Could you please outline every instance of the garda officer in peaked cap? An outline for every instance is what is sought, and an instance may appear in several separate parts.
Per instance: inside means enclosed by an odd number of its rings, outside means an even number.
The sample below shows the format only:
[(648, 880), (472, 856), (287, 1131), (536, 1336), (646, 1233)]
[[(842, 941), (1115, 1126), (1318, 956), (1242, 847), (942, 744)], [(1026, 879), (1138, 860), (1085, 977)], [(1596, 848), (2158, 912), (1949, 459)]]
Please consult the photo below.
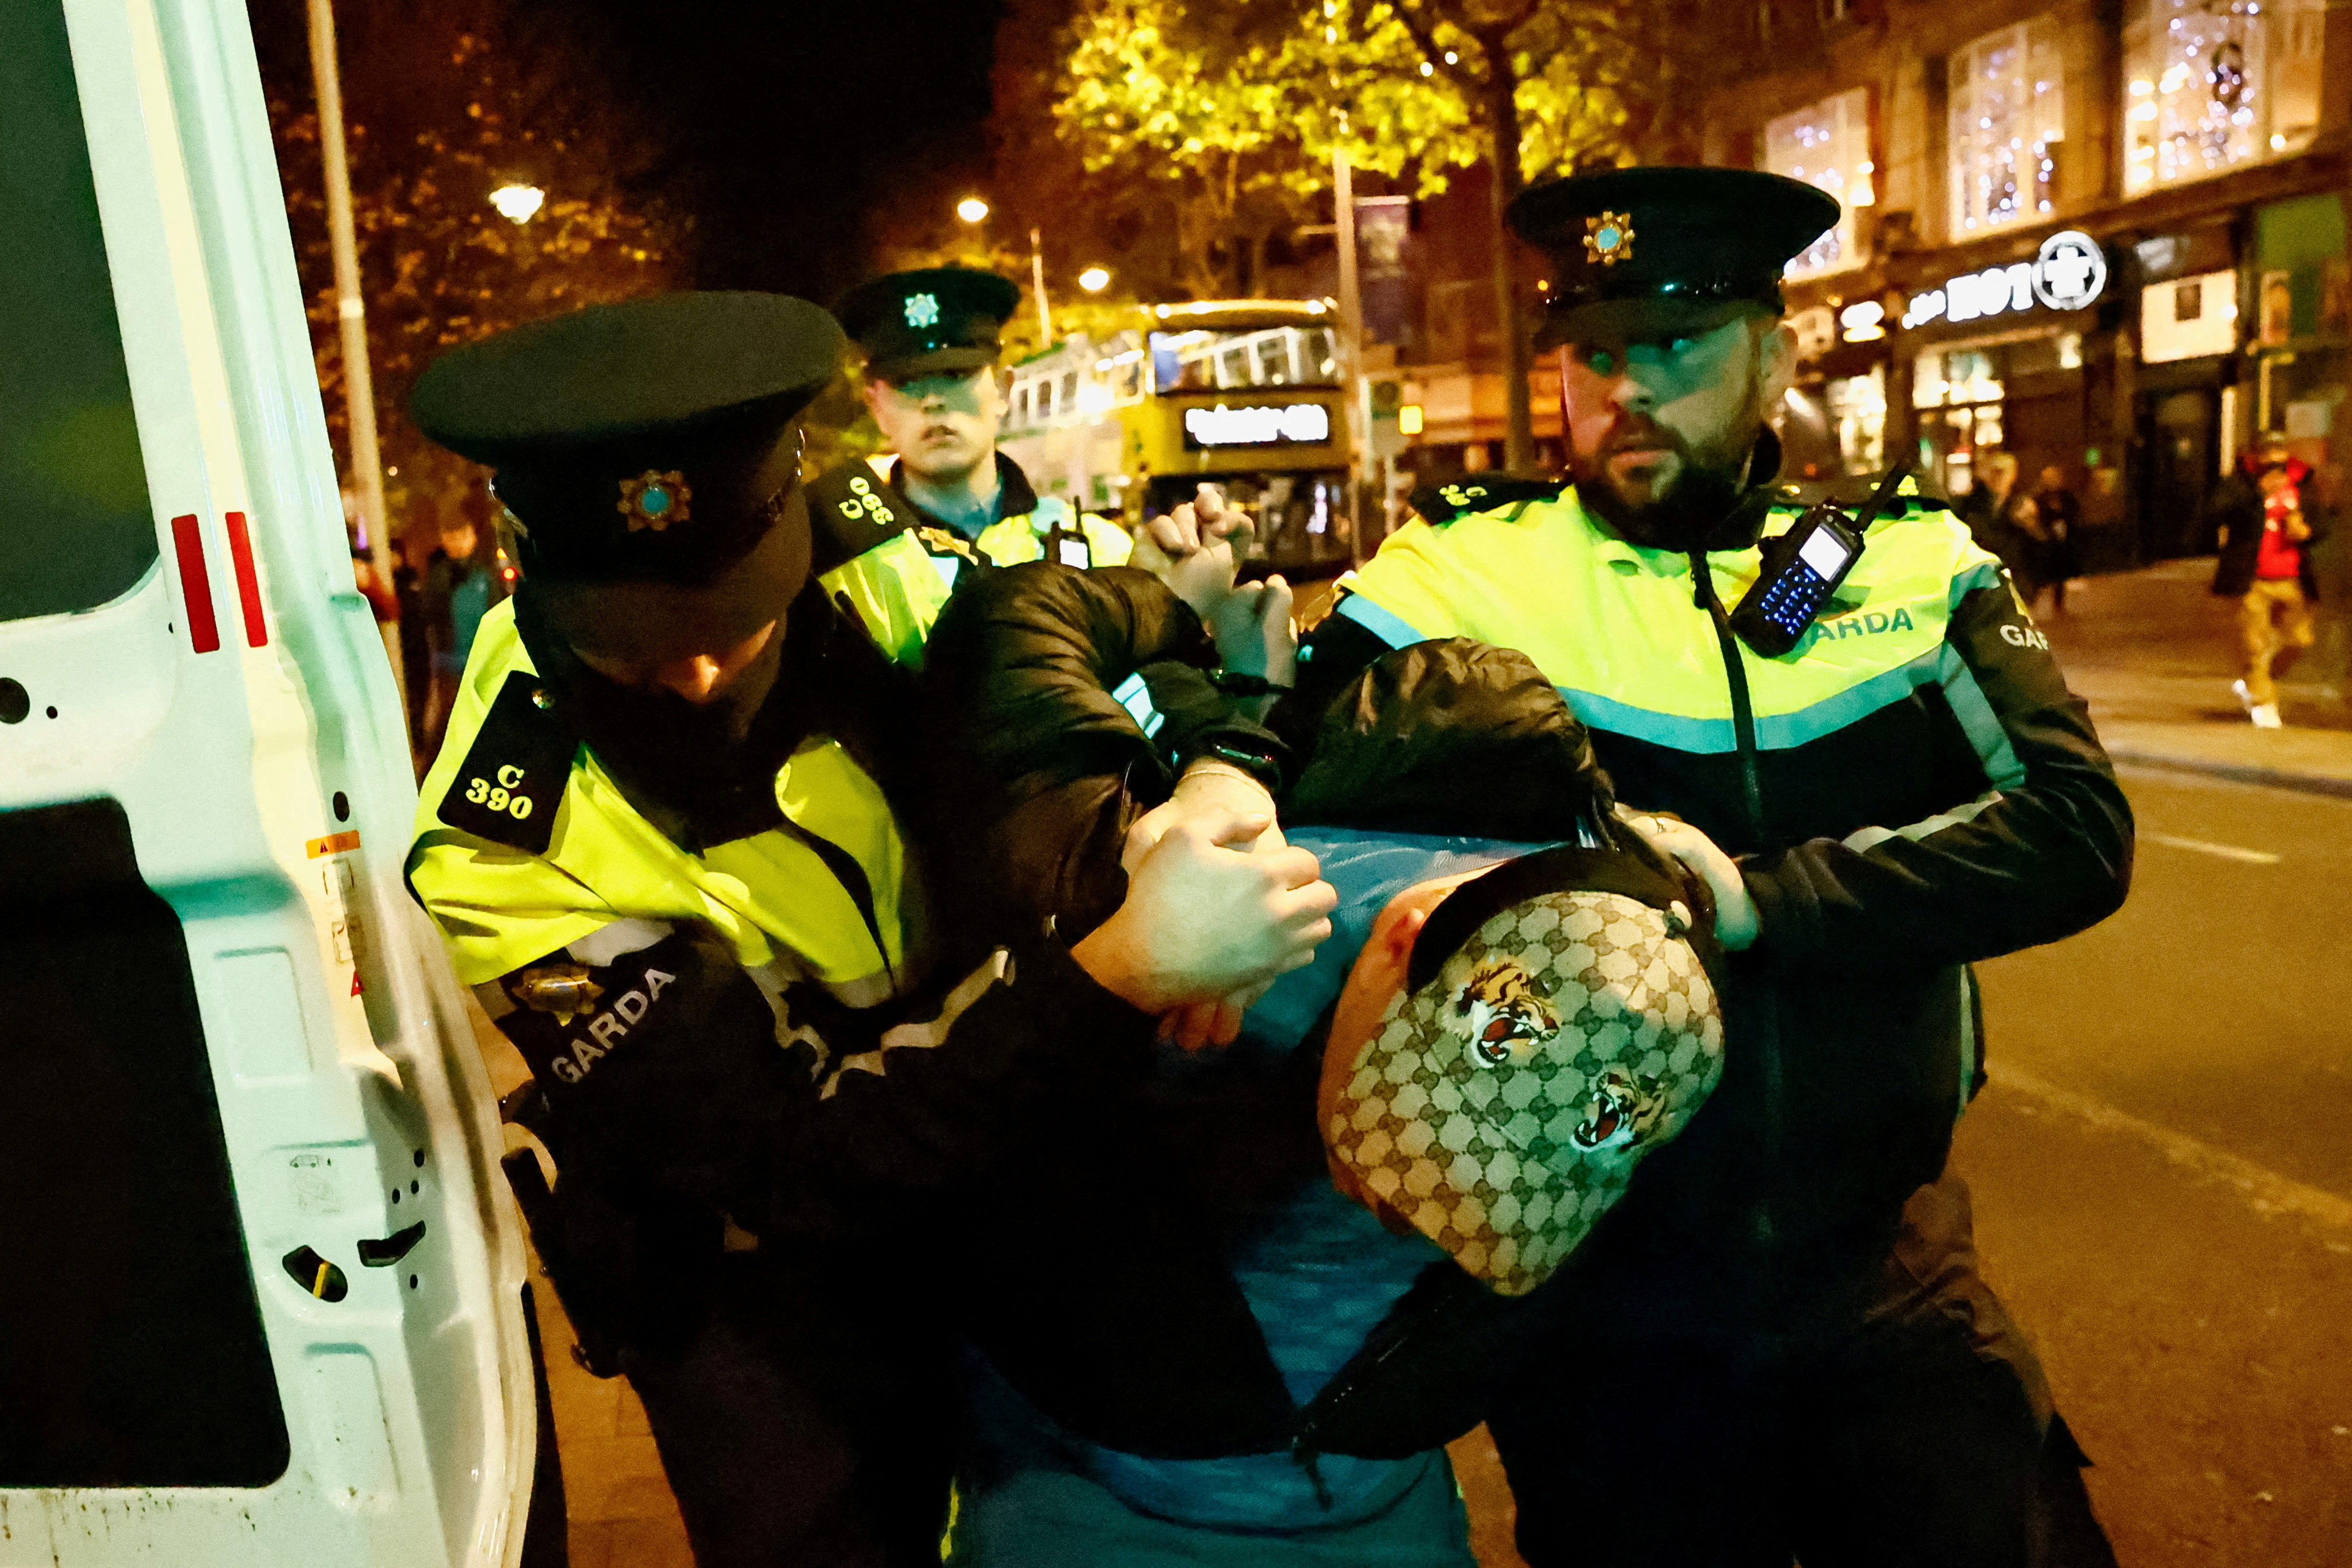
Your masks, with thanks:
[[(1242, 919), (1209, 956), (1184, 898), (1150, 897), (1150, 859), (1112, 923), (1074, 946), (992, 913), (988, 889), (964, 886), (970, 847), (941, 827), (940, 754), (909, 669), (940, 597), (930, 555), (906, 528), (868, 527), (855, 551), (812, 527), (796, 416), (838, 369), (844, 339), (825, 310), (779, 295), (713, 293), (646, 298), (530, 324), (443, 355), (418, 382), (411, 412), (425, 435), (493, 469), (523, 574), (516, 595), (485, 616), (415, 817), (406, 877), (474, 993), (532, 1071), (523, 1119), (556, 1159), (551, 1192), (530, 1155), (508, 1168), (593, 1369), (636, 1386), (702, 1568), (936, 1563), (951, 1440), (939, 1211), (1005, 1147), (1033, 1145), (1039, 1086), (1059, 1086), (1148, 1063), (1157, 1012), (1241, 991), (1294, 956), (1290, 912)], [(1262, 887), (1260, 864), (1171, 833), (1164, 852), (1228, 889)], [(1154, 976), (1179, 934), (1189, 943), (1172, 984)]]
[(940, 559), (942, 573), (952, 579), (958, 553), (1005, 566), (1044, 558), (1079, 567), (1126, 564), (1133, 542), (1118, 524), (1054, 497), (1040, 498), (1021, 466), (995, 447), (997, 433), (1006, 410), (1000, 333), (1019, 305), (1019, 289), (1002, 277), (971, 268), (947, 267), (888, 274), (863, 284), (844, 300), (836, 313), (864, 355), (864, 395), (896, 455), (884, 479), (865, 463), (846, 464), (814, 481), (814, 495), (819, 508), (879, 523), (885, 511), (911, 524)]
[(1355, 672), (1392, 647), (1459, 637), (1524, 650), (1569, 700), (1636, 826), (1710, 883), (1727, 950), (1723, 1083), (1561, 1276), (1547, 1340), (1510, 1369), (1491, 1423), (1518, 1501), (1517, 1545), (1534, 1568), (1681, 1568), (1752, 1563), (2112, 1563), (2040, 1370), (1974, 1267), (1966, 1190), (1945, 1165), (1957, 1117), (1982, 1079), (1972, 961), (2059, 939), (2111, 913), (2128, 883), (2131, 815), (2088, 719), (2001, 570), (1946, 509), (1907, 480), (1796, 647), (1766, 655), (1735, 634), (1727, 609), (1790, 555), (1776, 541), (1796, 520), (1768, 418), (1795, 370), (1780, 283), (1787, 263), (1839, 219), (1822, 191), (1765, 173), (1716, 168), (1625, 168), (1531, 186), (1508, 209), (1513, 229), (1550, 257), (1553, 289), (1538, 339), (1560, 362), (1568, 482), (1478, 475), (1417, 494), (1418, 518), (1388, 539), (1302, 648), (1294, 712), (1314, 715)]

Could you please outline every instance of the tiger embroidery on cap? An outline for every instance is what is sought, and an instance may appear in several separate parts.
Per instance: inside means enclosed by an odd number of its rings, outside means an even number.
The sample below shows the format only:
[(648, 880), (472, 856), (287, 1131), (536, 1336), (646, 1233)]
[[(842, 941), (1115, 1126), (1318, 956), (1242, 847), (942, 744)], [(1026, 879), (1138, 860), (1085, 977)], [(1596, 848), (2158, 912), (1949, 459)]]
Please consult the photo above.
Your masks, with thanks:
[(1592, 1152), (1635, 1147), (1650, 1141), (1657, 1131), (1667, 1104), (1659, 1078), (1612, 1068), (1603, 1072), (1596, 1085), (1587, 1117), (1573, 1129), (1571, 1140), (1579, 1150)]
[(1481, 964), (1455, 993), (1451, 1008), (1457, 1030), (1469, 1044), (1473, 1059), (1482, 1067), (1497, 1068), (1527, 1058), (1539, 1042), (1561, 1028), (1559, 1015), (1526, 967), (1515, 958), (1490, 958)]

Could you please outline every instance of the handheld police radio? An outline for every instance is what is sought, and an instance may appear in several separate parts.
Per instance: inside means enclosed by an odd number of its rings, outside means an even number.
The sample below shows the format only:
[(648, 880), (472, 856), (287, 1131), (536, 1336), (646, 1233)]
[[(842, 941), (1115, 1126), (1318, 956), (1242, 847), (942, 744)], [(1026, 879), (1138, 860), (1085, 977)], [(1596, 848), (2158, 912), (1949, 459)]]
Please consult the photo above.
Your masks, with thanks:
[(1762, 573), (1729, 616), (1730, 628), (1762, 658), (1779, 658), (1796, 647), (1829, 599), (1848, 575), (1863, 552), (1866, 531), (1895, 498), (1896, 488), (1911, 470), (1906, 458), (1891, 468), (1851, 521), (1836, 505), (1825, 501), (1805, 511), (1790, 530), (1763, 542)]

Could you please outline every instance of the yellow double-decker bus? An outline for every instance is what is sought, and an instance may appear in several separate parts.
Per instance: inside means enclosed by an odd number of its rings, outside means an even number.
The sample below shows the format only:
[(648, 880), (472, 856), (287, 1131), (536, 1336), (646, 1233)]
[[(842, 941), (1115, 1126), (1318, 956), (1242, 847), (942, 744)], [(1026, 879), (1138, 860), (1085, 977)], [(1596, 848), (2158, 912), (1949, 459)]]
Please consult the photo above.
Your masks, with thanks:
[(1351, 560), (1350, 451), (1335, 309), (1326, 300), (1246, 300), (1151, 306), (1139, 312), (1143, 322), (1098, 342), (1077, 334), (1014, 366), (1002, 447), (1027, 471), (1039, 492), (1122, 517), (1131, 527), (1192, 497), (1198, 483), (1215, 482), (1260, 519), (1256, 556), (1269, 569), (1308, 574), (1338, 569)]

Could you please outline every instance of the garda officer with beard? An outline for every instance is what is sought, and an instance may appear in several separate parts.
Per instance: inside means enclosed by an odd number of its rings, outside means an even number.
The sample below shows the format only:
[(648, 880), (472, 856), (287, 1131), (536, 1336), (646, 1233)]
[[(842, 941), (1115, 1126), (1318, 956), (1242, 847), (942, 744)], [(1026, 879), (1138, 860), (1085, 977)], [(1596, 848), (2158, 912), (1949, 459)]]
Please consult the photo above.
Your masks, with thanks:
[(1737, 639), (1726, 619), (1764, 566), (1758, 542), (1791, 521), (1767, 416), (1790, 383), (1795, 353), (1778, 284), (1785, 263), (1838, 219), (1837, 203), (1813, 187), (1756, 172), (1666, 167), (1607, 171), (1530, 188), (1509, 209), (1516, 232), (1554, 258), (1544, 343), (1559, 351), (1571, 483), (1482, 478), (1429, 490), (1301, 652), (1299, 713), (1390, 647), (1463, 636), (1525, 650), (1575, 710), (1636, 822), (1710, 883), (1727, 950), (1725, 1079), (1680, 1141), (1657, 1154), (1559, 1279), (1540, 1353), (1512, 1368), (1491, 1423), (1517, 1497), (1519, 1549), (1537, 1568), (2020, 1563), (2112, 1563), (2037, 1364), (1974, 1268), (1967, 1190), (1945, 1164), (1956, 1120), (1983, 1075), (1972, 962), (2074, 933), (2116, 910), (2127, 886), (2132, 821), (2093, 727), (2000, 567), (1938, 502), (1912, 494), (1870, 532), (1859, 563), (1794, 650), (1766, 658)]
[(1077, 567), (1120, 565), (1129, 562), (1133, 542), (1115, 521), (1079, 511), (1060, 498), (1039, 498), (1021, 466), (995, 447), (1006, 410), (1006, 382), (998, 369), (1002, 329), (1018, 306), (1019, 290), (1004, 278), (970, 268), (950, 267), (888, 274), (859, 286), (836, 311), (865, 356), (862, 383), (865, 400), (896, 458), (885, 480), (861, 461), (843, 465), (813, 483), (814, 504), (851, 522), (897, 521), (916, 528), (940, 559), (943, 574), (953, 582), (952, 553), (962, 552), (1004, 566), (1043, 559)]
[[(530, 1067), (541, 1103), (524, 1117), (557, 1161), (551, 1194), (528, 1155), (509, 1168), (593, 1368), (626, 1373), (639, 1394), (703, 1567), (933, 1563), (947, 1491), (949, 1357), (963, 1198), (1100, 1085), (1148, 1071), (1157, 1015), (1245, 991), (1307, 960), (1331, 901), (1303, 851), (1236, 852), (1267, 820), (1212, 810), (1177, 822), (1142, 860), (1110, 921), (1068, 949), (1034, 923), (992, 919), (991, 890), (964, 881), (971, 847), (947, 826), (940, 749), (904, 662), (929, 627), (930, 558), (901, 531), (880, 530), (863, 552), (816, 572), (794, 417), (835, 370), (842, 341), (833, 319), (808, 302), (762, 294), (683, 294), (604, 306), (517, 329), (443, 356), (419, 382), (412, 410), (421, 430), (490, 467), (517, 538), (521, 586), (482, 621), (441, 751), (424, 784), (406, 873), (467, 982)], [(1160, 657), (1104, 620), (1088, 645), (1108, 668)]]

